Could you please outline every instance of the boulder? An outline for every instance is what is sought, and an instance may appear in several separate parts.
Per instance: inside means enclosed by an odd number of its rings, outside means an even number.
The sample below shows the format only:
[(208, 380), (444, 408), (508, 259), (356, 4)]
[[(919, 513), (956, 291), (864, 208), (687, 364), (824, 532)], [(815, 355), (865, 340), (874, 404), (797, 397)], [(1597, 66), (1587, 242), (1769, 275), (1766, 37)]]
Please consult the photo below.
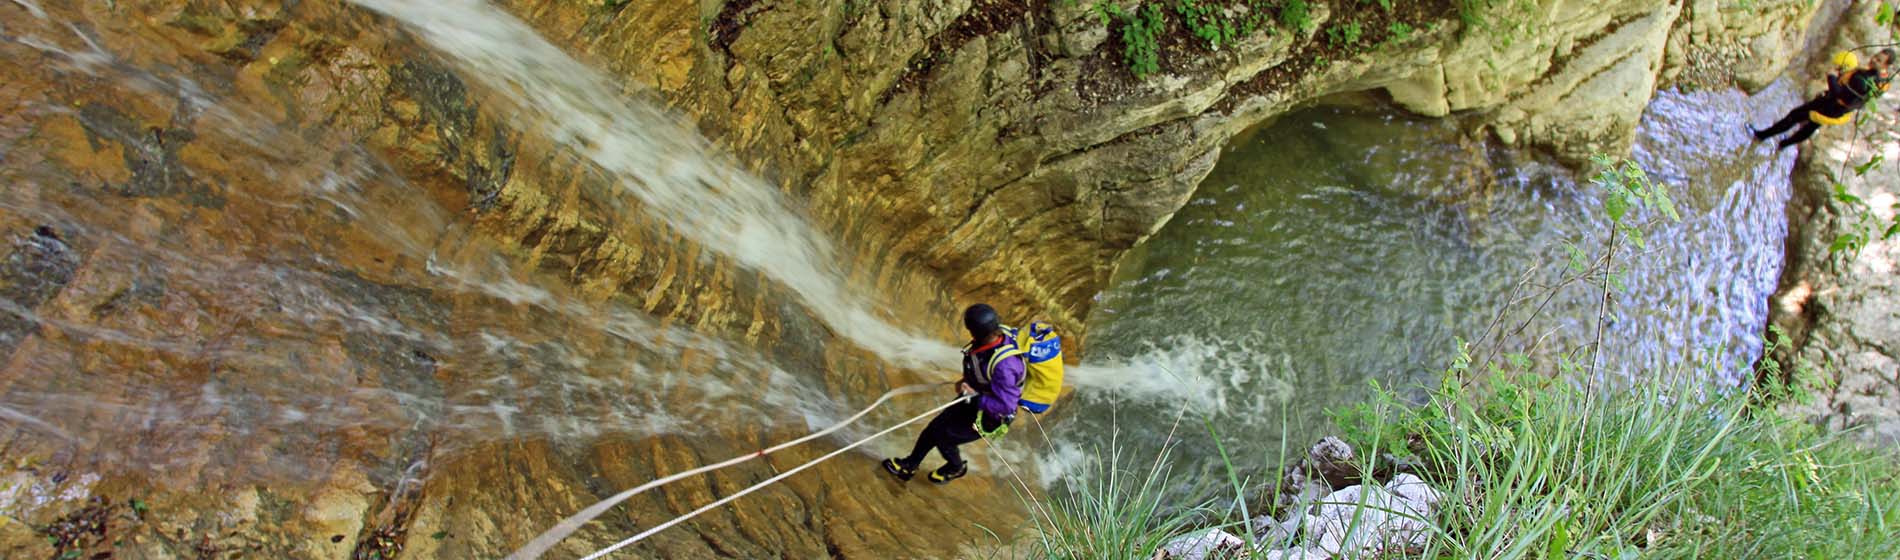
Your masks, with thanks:
[(1154, 560), (1206, 560), (1241, 557), (1247, 544), (1243, 539), (1218, 529), (1209, 529), (1201, 532), (1177, 537), (1167, 543), (1153, 556)]

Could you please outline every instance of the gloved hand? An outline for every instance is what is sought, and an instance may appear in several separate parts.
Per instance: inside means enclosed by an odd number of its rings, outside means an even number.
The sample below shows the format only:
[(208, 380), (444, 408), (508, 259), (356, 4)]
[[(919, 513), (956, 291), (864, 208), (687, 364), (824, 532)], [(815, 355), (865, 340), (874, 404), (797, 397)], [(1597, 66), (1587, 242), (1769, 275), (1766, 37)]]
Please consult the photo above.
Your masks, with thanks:
[(976, 393), (967, 383), (960, 381), (956, 384), (956, 388), (958, 396), (965, 396), (972, 395)]

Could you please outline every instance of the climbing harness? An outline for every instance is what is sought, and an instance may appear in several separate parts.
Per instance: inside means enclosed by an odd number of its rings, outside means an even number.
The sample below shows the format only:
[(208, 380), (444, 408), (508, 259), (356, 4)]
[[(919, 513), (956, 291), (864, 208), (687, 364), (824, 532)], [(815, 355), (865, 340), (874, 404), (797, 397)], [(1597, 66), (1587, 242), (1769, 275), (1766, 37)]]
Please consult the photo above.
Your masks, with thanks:
[(1850, 122), (1854, 113), (1850, 113), (1844, 114), (1838, 117), (1830, 117), (1818, 111), (1809, 111), (1809, 119), (1816, 124), (1825, 125), (1841, 125)]
[[(661, 478), (627, 490), (601, 501), (566, 518), (508, 556), (508, 560), (525, 560), (537, 558), (585, 524), (621, 502), (652, 489), (689, 477), (729, 467), (826, 436), (855, 422), (892, 398), (937, 389), (948, 383), (930, 383), (905, 386), (889, 391), (849, 418), (806, 436), (755, 452)], [(873, 435), (853, 442), (838, 450), (668, 522), (655, 527), (586, 557), (591, 559), (636, 542), (656, 532), (735, 499), (761, 487), (774, 483), (797, 472), (969, 399), (970, 395), (963, 395), (928, 412), (895, 425)]]
[(1013, 416), (1002, 418), (998, 426), (995, 430), (987, 431), (983, 429), (983, 421), (984, 413), (980, 408), (976, 413), (973, 425), (974, 431), (983, 439), (1000, 441), (1009, 432), (1009, 423), (1013, 420)]

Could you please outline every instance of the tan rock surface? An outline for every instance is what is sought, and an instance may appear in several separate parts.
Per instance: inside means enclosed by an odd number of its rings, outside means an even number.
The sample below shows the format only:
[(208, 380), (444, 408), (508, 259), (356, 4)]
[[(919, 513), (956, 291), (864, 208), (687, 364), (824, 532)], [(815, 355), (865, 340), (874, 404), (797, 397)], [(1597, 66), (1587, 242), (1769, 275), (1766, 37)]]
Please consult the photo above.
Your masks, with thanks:
[[(517, 129), (508, 110), (388, 21), (336, 0), (299, 1), (0, 2), (0, 185), (0, 252), (0, 403), (0, 481), (18, 481), (0, 513), (34, 529), (96, 517), (124, 540), (90, 533), (54, 548), (161, 558), (241, 553), (261, 557), (370, 556), (495, 557), (612, 490), (796, 436), (805, 425), (765, 422), (742, 392), (775, 385), (774, 373), (703, 342), (676, 349), (650, 341), (699, 334), (740, 343), (787, 369), (825, 372), (812, 392), (843, 401), (937, 374), (896, 370), (828, 332), (765, 274), (746, 270), (662, 226), (565, 147)], [(1120, 254), (1156, 230), (1188, 198), (1231, 135), (1317, 97), (1396, 84), (1394, 96), (1427, 112), (1487, 111), (1526, 142), (1612, 146), (1655, 81), (1676, 9), (1619, 1), (1611, 17), (1566, 17), (1562, 34), (1492, 71), (1446, 63), (1492, 46), (1449, 22), (1359, 55), (1325, 60), (1314, 36), (1358, 5), (1317, 5), (1313, 35), (1260, 34), (1216, 53), (1176, 44), (1159, 75), (1137, 82), (1120, 65), (1116, 35), (1084, 5), (1020, 2), (596, 2), (512, 0), (504, 4), (559, 45), (689, 118), (712, 141), (800, 202), (813, 222), (850, 250), (851, 278), (887, 306), (890, 320), (953, 339), (948, 313), (975, 299), (1054, 320), (1085, 342), (1080, 326)], [(1022, 524), (1006, 478), (969, 477), (953, 491), (878, 480), (859, 456), (806, 474), (658, 538), (640, 552), (666, 557), (947, 555), (988, 538), (972, 519), (997, 528)], [(561, 547), (578, 555), (820, 454), (814, 447), (640, 498)], [(0, 529), (0, 550), (45, 554), (42, 534)], [(1709, 28), (1708, 38), (1766, 28), (1743, 21)], [(630, 334), (606, 309), (636, 314)], [(1555, 61), (1585, 51), (1593, 69)], [(1568, 112), (1584, 103), (1601, 103), (1602, 115)]]

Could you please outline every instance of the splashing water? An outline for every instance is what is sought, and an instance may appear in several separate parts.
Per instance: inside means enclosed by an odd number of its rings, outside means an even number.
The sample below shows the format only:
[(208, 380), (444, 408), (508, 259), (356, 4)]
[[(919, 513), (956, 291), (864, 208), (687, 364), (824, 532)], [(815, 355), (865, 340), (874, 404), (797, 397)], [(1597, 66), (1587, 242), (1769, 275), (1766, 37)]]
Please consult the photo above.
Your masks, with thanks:
[[(1102, 298), (1092, 325), (1091, 372), (1114, 372), (1114, 380), (1077, 395), (1072, 418), (1043, 462), (1050, 481), (1082, 468), (1074, 462), (1111, 444), (1107, 433), (1122, 430), (1121, 443), (1162, 441), (1178, 411), (1215, 421), (1229, 450), (1248, 464), (1275, 464), (1285, 421), (1292, 454), (1302, 453), (1308, 437), (1337, 432), (1323, 412), (1361, 401), (1370, 380), (1407, 390), (1436, 383), (1460, 339), (1478, 338), (1522, 271), (1539, 263), (1562, 262), (1566, 241), (1596, 251), (1607, 228), (1596, 210), (1598, 192), (1577, 172), (1508, 150), (1461, 140), (1455, 123), (1414, 119), (1375, 111), (1322, 108), (1294, 114), (1235, 145), (1175, 220), (1123, 262), (1123, 276)], [(1643, 120), (1633, 157), (1673, 192), (1684, 221), (1650, 228), (1646, 250), (1624, 252), (1626, 290), (1614, 295), (1614, 320), (1605, 325), (1605, 370), (1616, 376), (1659, 375), (1699, 366), (1728, 383), (1740, 380), (1760, 349), (1759, 333), (1781, 264), (1789, 157), (1756, 150), (1740, 121), (1764, 121), (1795, 100), (1783, 83), (1753, 98), (1732, 92), (1659, 93)], [(1590, 343), (1596, 322), (1597, 294), (1577, 288), (1554, 300), (1544, 319), (1509, 347), (1573, 348)], [(1206, 429), (1194, 424), (1180, 467), (1223, 477)], [(1168, 387), (1177, 388), (1173, 402), (1145, 398)]]

